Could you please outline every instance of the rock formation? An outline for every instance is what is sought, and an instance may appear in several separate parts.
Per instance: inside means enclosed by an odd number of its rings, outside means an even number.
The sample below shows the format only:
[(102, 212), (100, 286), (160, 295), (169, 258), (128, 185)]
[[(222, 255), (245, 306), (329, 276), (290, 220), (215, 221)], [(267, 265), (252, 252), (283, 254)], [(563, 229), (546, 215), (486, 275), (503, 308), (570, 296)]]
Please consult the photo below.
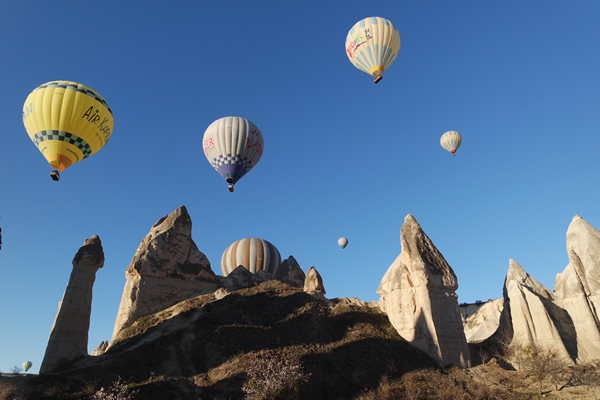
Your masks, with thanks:
[(305, 278), (306, 278), (304, 273), (297, 262), (293, 256), (291, 256), (284, 260), (278, 268), (273, 278), (288, 284), (292, 287), (301, 288), (304, 286)]
[(40, 374), (52, 372), (62, 361), (74, 359), (80, 356), (88, 355), (88, 333), (90, 321), (92, 300), (92, 292), (96, 271), (104, 266), (104, 254), (100, 239), (97, 235), (85, 240), (84, 245), (77, 252), (72, 262), (73, 269), (50, 334), (48, 345), (40, 369)]
[(181, 206), (169, 215), (162, 218), (152, 227), (148, 235), (143, 239), (126, 271), (126, 282), (113, 333), (113, 339), (122, 330), (132, 324), (137, 318), (155, 313), (179, 302), (202, 294), (213, 293), (218, 287), (215, 280), (215, 275), (206, 256), (200, 252), (191, 237), (192, 223), (186, 208)]
[(251, 272), (243, 266), (241, 264), (225, 277), (217, 276), (216, 280), (219, 286), (228, 290), (233, 291), (250, 287), (255, 285), (272, 279), (271, 274), (265, 270), (260, 270), (255, 273)]
[(527, 274), (517, 262), (510, 260), (504, 288), (504, 312), (508, 313), (512, 326), (512, 338), (522, 344), (535, 343), (545, 348), (552, 349), (562, 358), (567, 361), (576, 358), (576, 347), (575, 334), (571, 319), (567, 312), (554, 303), (554, 297), (553, 293), (536, 280)]
[(108, 347), (108, 341), (101, 341), (101, 343), (93, 350), (91, 355), (94, 356), (98, 356), (104, 353)]
[(322, 278), (314, 266), (311, 266), (308, 271), (304, 283), (303, 290), (308, 293), (318, 298), (323, 298), (326, 293), (323, 283)]
[[(468, 343), (480, 343), (490, 337), (499, 329), (500, 317), (504, 307), (504, 299), (496, 299), (481, 304), (471, 305), (464, 307), (460, 307), (464, 325), (465, 335)], [(473, 309), (472, 313), (469, 313), (471, 307)]]
[(563, 272), (558, 274), (555, 281), (555, 293), (556, 303), (567, 311), (571, 318), (576, 333), (577, 349), (576, 360), (582, 361), (600, 360), (600, 323), (598, 312), (600, 305), (600, 232), (593, 227), (577, 214), (569, 226), (566, 234), (569, 263)]
[(401, 231), (401, 252), (385, 274), (377, 291), (380, 296), (380, 308), (387, 314), (390, 321), (402, 337), (443, 365), (452, 364), (465, 367), (470, 363), (469, 352), (455, 292), (458, 287), (457, 279), (451, 267), (424, 232), (410, 213), (405, 219)]

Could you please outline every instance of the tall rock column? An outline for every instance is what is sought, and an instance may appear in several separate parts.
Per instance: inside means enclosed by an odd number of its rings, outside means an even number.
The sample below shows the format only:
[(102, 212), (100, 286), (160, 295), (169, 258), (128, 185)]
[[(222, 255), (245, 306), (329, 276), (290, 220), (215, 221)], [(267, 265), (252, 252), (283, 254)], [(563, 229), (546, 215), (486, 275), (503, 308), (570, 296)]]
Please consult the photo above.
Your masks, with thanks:
[(72, 262), (73, 268), (69, 281), (52, 328), (44, 357), (40, 369), (40, 374), (52, 372), (62, 360), (69, 360), (81, 356), (88, 355), (87, 349), (88, 343), (88, 333), (90, 321), (92, 300), (92, 292), (96, 271), (104, 266), (104, 254), (99, 236), (93, 236), (85, 241), (83, 245), (76, 254)]
[(569, 263), (563, 272), (558, 274), (555, 281), (555, 295), (556, 303), (566, 310), (570, 316), (576, 332), (577, 348), (576, 358), (578, 362), (584, 362), (600, 359), (600, 319), (598, 314), (600, 310), (600, 232), (588, 223), (581, 216), (576, 215), (569, 226), (566, 235)]
[(141, 242), (125, 274), (127, 278), (113, 332), (113, 342), (117, 339), (118, 333), (133, 324), (136, 319), (161, 311), (183, 300), (216, 291), (218, 287), (215, 275), (206, 256), (198, 248), (191, 237), (192, 221), (184, 205), (157, 221), (148, 234)]
[(389, 268), (383, 278), (377, 291), (381, 297), (379, 303), (381, 309), (387, 314), (390, 321), (402, 337), (437, 361), (441, 365), (451, 364), (466, 367), (470, 364), (469, 352), (455, 291), (458, 287), (457, 279), (451, 267), (424, 232), (413, 216), (409, 214), (405, 219), (401, 231), (401, 253)]

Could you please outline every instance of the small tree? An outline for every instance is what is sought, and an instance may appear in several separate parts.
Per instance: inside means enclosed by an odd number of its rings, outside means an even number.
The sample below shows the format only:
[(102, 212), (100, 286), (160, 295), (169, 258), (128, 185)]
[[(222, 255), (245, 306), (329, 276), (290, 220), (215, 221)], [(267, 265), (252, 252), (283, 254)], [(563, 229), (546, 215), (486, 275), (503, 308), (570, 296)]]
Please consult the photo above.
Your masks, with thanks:
[(131, 390), (122, 382), (120, 376), (107, 390), (103, 386), (95, 393), (87, 398), (90, 400), (133, 400), (135, 396), (140, 390)]
[(546, 348), (534, 342), (521, 347), (522, 357), (520, 361), (522, 371), (533, 376), (538, 383), (538, 390), (540, 395), (542, 395), (543, 381), (547, 378), (554, 378), (555, 382), (558, 376), (565, 370), (566, 362), (553, 350), (549, 348)]
[(19, 366), (15, 366), (10, 370), (15, 374), (21, 374), (19, 373), (23, 372), (23, 368)]
[(301, 362), (286, 360), (271, 354), (257, 356), (252, 362), (247, 370), (248, 380), (241, 389), (246, 393), (246, 399), (272, 400), (284, 395), (288, 398), (298, 393), (300, 383), (307, 382), (311, 374), (304, 372)]

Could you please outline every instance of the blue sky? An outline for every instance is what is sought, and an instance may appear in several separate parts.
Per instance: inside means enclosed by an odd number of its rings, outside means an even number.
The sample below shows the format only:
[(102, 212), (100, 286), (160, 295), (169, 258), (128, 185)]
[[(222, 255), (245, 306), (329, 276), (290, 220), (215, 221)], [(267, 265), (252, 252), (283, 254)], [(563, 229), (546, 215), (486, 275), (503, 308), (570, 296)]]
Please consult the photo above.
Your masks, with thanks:
[[(500, 297), (510, 257), (549, 288), (568, 262), (564, 233), (576, 213), (600, 229), (599, 189), (600, 63), (600, 3), (593, 1), (333, 1), (329, 2), (223, 1), (132, 2), (30, 1), (7, 0), (0, 3), (0, 74), (5, 82), (0, 93), (0, 170), (0, 215), (4, 241), (0, 253), (0, 371), (5, 372), (29, 359), (39, 368), (58, 305), (70, 276), (72, 259), (86, 238), (99, 234), (107, 260), (98, 272), (94, 289), (89, 349), (110, 338), (125, 282), (124, 273), (139, 244), (156, 220), (185, 204), (193, 220), (193, 239), (220, 275), (220, 258), (227, 245), (246, 236), (271, 240), (285, 258), (293, 254), (304, 270), (314, 265), (323, 277), (328, 297), (354, 297), (376, 301), (379, 282), (400, 251), (399, 232), (405, 216), (412, 213), (454, 269), (459, 281), (459, 303)], [(50, 168), (26, 134), (20, 114), (28, 93), (44, 82), (62, 79), (80, 82), (98, 91), (109, 103), (115, 119), (114, 134), (104, 150), (66, 170), (57, 184), (48, 177)], [(234, 194), (205, 158), (200, 144), (205, 130), (212, 121), (232, 114), (252, 120), (265, 135), (264, 155), (256, 167), (237, 184)], [(344, 49), (345, 36), (354, 23), (368, 16), (388, 17), (400, 31), (402, 46), (398, 57), (378, 85), (350, 64)], [(446, 130), (458, 130), (464, 143), (455, 158), (441, 148), (438, 140)], [(340, 235), (350, 239), (345, 251), (336, 246)]]

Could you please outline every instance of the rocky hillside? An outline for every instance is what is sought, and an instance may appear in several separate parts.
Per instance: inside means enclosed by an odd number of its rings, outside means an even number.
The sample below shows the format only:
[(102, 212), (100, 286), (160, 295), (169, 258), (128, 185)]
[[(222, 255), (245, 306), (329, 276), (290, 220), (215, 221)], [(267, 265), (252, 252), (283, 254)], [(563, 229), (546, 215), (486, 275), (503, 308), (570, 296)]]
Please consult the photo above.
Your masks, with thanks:
[(251, 288), (233, 292), (217, 301), (214, 294), (200, 296), (180, 303), (162, 312), (140, 319), (130, 327), (125, 339), (114, 345), (105, 353), (96, 357), (83, 357), (64, 365), (54, 373), (28, 379), (29, 397), (37, 399), (78, 398), (58, 395), (63, 392), (82, 395), (109, 383), (120, 377), (140, 390), (138, 399), (226, 399), (243, 397), (242, 386), (247, 379), (246, 370), (262, 354), (273, 352), (279, 357), (299, 361), (310, 376), (309, 381), (298, 389), (301, 398), (329, 398), (328, 394), (336, 393), (336, 398), (353, 399), (366, 389), (377, 387), (383, 376), (396, 378), (411, 370), (434, 367), (436, 363), (400, 337), (384, 313), (364, 305), (353, 305), (351, 300), (327, 301), (319, 300), (299, 289), (294, 289), (283, 283), (273, 280)]

